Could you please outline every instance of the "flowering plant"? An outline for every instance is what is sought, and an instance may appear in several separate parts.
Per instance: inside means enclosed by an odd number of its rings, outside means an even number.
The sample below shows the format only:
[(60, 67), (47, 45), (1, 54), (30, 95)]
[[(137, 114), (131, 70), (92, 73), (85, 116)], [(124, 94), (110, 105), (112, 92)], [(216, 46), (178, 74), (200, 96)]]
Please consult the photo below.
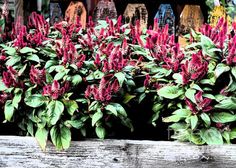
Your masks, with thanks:
[(235, 69), (235, 27), (230, 35), (227, 30), (227, 24), (222, 19), (215, 29), (207, 25), (202, 27), (200, 32), (192, 32), (190, 36), (190, 44), (184, 49), (174, 41), (174, 36), (168, 35), (168, 25), (160, 30), (155, 19), (154, 27), (147, 30), (141, 30), (139, 20), (135, 26), (122, 24), (121, 19), (100, 21), (95, 25), (89, 18), (86, 29), (82, 29), (79, 20), (75, 25), (64, 22), (57, 23), (50, 27), (43, 17), (33, 12), (27, 26), (16, 24), (10, 35), (11, 40), (5, 41), (0, 46), (1, 53), (0, 58), (1, 64), (0, 103), (4, 111), (5, 120), (17, 122), (23, 133), (28, 135), (35, 136), (42, 148), (45, 149), (47, 140), (50, 139), (59, 150), (69, 148), (73, 130), (78, 129), (83, 136), (92, 135), (94, 129), (97, 136), (102, 139), (111, 133), (114, 126), (122, 124), (133, 131), (134, 127), (131, 118), (135, 114), (133, 104), (145, 104), (147, 99), (152, 105), (153, 112), (150, 122), (155, 126), (162, 124), (158, 120), (161, 116), (166, 123), (173, 122), (170, 126), (174, 131), (173, 138), (183, 141), (188, 141), (198, 144), (221, 144), (235, 138), (235, 129), (233, 124), (236, 119), (234, 111), (236, 74)]

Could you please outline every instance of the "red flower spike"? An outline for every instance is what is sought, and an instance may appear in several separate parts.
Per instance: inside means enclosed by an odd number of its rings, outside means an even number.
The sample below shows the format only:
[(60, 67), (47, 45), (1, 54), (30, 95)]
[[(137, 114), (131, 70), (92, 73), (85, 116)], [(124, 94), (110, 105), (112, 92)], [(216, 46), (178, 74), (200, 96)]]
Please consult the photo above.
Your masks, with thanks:
[(41, 85), (46, 81), (46, 70), (44, 68), (41, 70), (40, 70), (36, 68), (32, 65), (31, 67), (30, 74), (30, 79), (31, 83)]
[(212, 99), (207, 98), (203, 98), (203, 94), (200, 90), (195, 96), (195, 100), (196, 102), (195, 104), (190, 101), (191, 100), (186, 99), (185, 101), (187, 106), (189, 107), (193, 114), (196, 114), (200, 112), (208, 112), (212, 110), (214, 108), (210, 105), (212, 101)]
[(144, 82), (144, 86), (147, 87), (150, 85), (150, 80), (151, 78), (149, 74), (147, 74), (145, 79)]

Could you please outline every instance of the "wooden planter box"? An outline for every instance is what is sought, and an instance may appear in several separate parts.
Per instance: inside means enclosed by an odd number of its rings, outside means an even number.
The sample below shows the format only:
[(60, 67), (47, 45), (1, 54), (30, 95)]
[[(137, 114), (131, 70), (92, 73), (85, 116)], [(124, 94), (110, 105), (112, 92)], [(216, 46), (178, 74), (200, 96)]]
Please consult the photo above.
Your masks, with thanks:
[(236, 145), (208, 146), (198, 146), (186, 143), (155, 141), (144, 141), (122, 140), (91, 140), (72, 142), (71, 147), (65, 151), (56, 151), (54, 147), (50, 144), (48, 146), (46, 152), (42, 152), (35, 139), (30, 137), (0, 136), (0, 167), (9, 168), (56, 168), (101, 168), (155, 168), (160, 167), (189, 168), (193, 167), (200, 168), (234, 168), (236, 164)]

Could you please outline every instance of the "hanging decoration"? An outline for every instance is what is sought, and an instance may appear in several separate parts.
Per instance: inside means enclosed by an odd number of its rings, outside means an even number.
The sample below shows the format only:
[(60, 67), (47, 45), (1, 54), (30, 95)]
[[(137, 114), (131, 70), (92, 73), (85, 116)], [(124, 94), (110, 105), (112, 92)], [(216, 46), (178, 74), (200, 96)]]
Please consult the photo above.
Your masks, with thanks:
[(146, 8), (145, 4), (128, 4), (125, 10), (124, 15), (125, 23), (132, 23), (134, 25), (137, 20), (140, 20), (140, 23), (141, 29), (146, 28), (147, 28), (148, 20), (148, 12)]
[(3, 17), (4, 15), (7, 19), (9, 12), (9, 5), (8, 7), (9, 3), (8, 0), (4, 0), (4, 3), (2, 7), (2, 11)]
[(86, 26), (86, 21), (87, 13), (83, 3), (79, 1), (71, 1), (65, 13), (65, 19), (70, 23), (76, 23), (77, 17), (79, 17), (80, 22), (83, 28), (87, 27)]
[(216, 23), (217, 25), (219, 19), (223, 17), (223, 18), (227, 18), (225, 8), (222, 6), (215, 6), (214, 8), (210, 13), (209, 17), (209, 21), (211, 26), (216, 26)]
[(117, 17), (117, 13), (114, 2), (113, 0), (100, 0), (97, 5), (94, 11), (94, 20), (96, 21), (100, 20), (104, 20), (108, 17), (110, 19), (116, 19)]
[(175, 32), (175, 17), (174, 13), (170, 4), (161, 4), (158, 9), (157, 14), (156, 12), (155, 18), (159, 20), (158, 21), (159, 27), (163, 28), (167, 23), (169, 27), (169, 34), (174, 34)]
[(191, 29), (196, 30), (197, 30), (201, 27), (204, 22), (204, 18), (203, 14), (199, 5), (185, 5), (183, 10), (181, 14), (180, 15), (179, 32), (181, 34), (185, 34), (189, 33)]
[(54, 23), (62, 21), (63, 19), (62, 11), (59, 3), (55, 2), (51, 2), (50, 5), (50, 24), (53, 25)]

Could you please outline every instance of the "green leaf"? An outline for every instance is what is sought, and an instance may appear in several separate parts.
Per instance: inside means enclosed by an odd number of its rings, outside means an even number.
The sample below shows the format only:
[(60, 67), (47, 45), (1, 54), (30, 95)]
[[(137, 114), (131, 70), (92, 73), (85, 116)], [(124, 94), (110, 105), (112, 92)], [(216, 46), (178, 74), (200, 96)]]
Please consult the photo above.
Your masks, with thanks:
[(26, 64), (21, 68), (20, 69), (18, 73), (18, 76), (21, 76), (25, 71), (27, 67), (27, 64)]
[(29, 96), (24, 99), (24, 100), (26, 104), (27, 105), (34, 108), (42, 106), (47, 100), (47, 98), (40, 94), (35, 94), (30, 96)]
[(173, 114), (178, 115), (180, 117), (186, 118), (190, 116), (192, 113), (189, 109), (179, 109), (175, 111), (174, 110)]
[(236, 128), (232, 128), (234, 129), (231, 129), (230, 134), (230, 139), (233, 140), (231, 139), (236, 139)]
[(58, 126), (53, 126), (51, 130), (50, 131), (50, 135), (53, 143), (56, 147), (58, 151), (59, 150), (68, 149), (70, 147), (71, 137), (71, 133), (70, 129), (65, 126), (57, 127)]
[(221, 134), (216, 128), (212, 127), (208, 129), (204, 129), (200, 131), (200, 135), (203, 140), (209, 145), (222, 145), (223, 143), (223, 139)]
[(134, 129), (134, 128), (130, 119), (126, 117), (122, 117), (121, 119), (121, 123), (125, 126), (131, 129), (130, 130), (132, 133)]
[(174, 130), (175, 131), (188, 129), (186, 128), (188, 127), (187, 124), (183, 123), (174, 123), (170, 125), (169, 128)]
[(168, 117), (162, 118), (163, 123), (164, 122), (168, 122), (166, 123), (171, 122), (179, 122), (181, 119), (181, 117), (177, 115), (173, 115)]
[(213, 121), (217, 123), (227, 123), (236, 121), (236, 115), (224, 112), (216, 112), (212, 114), (211, 117), (212, 121)]
[(117, 108), (112, 105), (108, 104), (105, 108), (106, 110), (111, 112), (113, 115), (117, 116), (118, 114), (116, 109)]
[(123, 103), (125, 104), (129, 103), (132, 99), (136, 97), (136, 95), (131, 95), (128, 93), (126, 93), (124, 97)]
[(21, 101), (23, 91), (20, 89), (16, 89), (15, 91), (15, 95), (12, 101), (12, 105), (17, 109), (18, 109), (19, 102)]
[(198, 119), (197, 115), (194, 115), (190, 117), (191, 128), (193, 131), (196, 127), (198, 123)]
[(192, 89), (188, 89), (185, 93), (185, 96), (189, 99), (194, 103), (196, 103), (195, 96), (196, 90)]
[(16, 49), (13, 47), (8, 47), (4, 48), (5, 53), (8, 55), (12, 56), (16, 54)]
[(8, 89), (4, 83), (3, 84), (1, 77), (0, 80), (0, 91), (4, 91)]
[(122, 87), (123, 83), (125, 80), (126, 79), (124, 73), (120, 72), (119, 72), (114, 75), (118, 80), (120, 87)]
[(155, 113), (160, 111), (164, 106), (163, 104), (159, 103), (155, 103), (152, 108), (152, 111), (155, 112)]
[(12, 118), (15, 110), (11, 100), (7, 100), (5, 104), (4, 109), (5, 118), (7, 121), (11, 121)]
[(35, 137), (37, 140), (41, 148), (45, 151), (46, 147), (46, 145), (48, 137), (48, 131), (44, 128), (38, 128), (36, 132)]
[(89, 106), (89, 111), (97, 111), (97, 110), (99, 106), (99, 102), (97, 101), (93, 101)]
[(82, 77), (80, 75), (76, 75), (72, 77), (72, 82), (73, 86), (75, 86), (82, 82)]
[(67, 127), (71, 127), (72, 125), (73, 128), (80, 129), (84, 126), (84, 122), (79, 120), (67, 120), (66, 122), (65, 120), (65, 124)]
[(7, 66), (14, 66), (15, 64), (20, 62), (21, 61), (21, 57), (17, 55), (15, 56), (10, 56), (6, 63), (4, 64)]
[(58, 72), (54, 77), (54, 80), (60, 80), (68, 73), (65, 71), (60, 71), (62, 72)]
[(230, 132), (226, 131), (225, 130), (222, 134), (222, 135), (225, 140), (227, 144), (230, 144)]
[(92, 126), (93, 126), (103, 117), (103, 113), (101, 111), (97, 111), (92, 117)]
[(179, 73), (174, 73), (173, 75), (173, 79), (175, 79), (175, 83), (179, 84), (183, 84), (183, 78), (181, 74)]
[(51, 67), (58, 64), (58, 61), (52, 60), (48, 60), (50, 61), (47, 61), (45, 65), (45, 69), (47, 69), (47, 70)]
[(159, 96), (169, 99), (174, 99), (178, 97), (183, 94), (183, 90), (176, 86), (166, 86), (162, 87), (162, 88), (157, 91), (159, 92), (157, 92)]
[(234, 97), (226, 97), (225, 99), (220, 102), (220, 103), (215, 106), (215, 108), (223, 109), (228, 110), (236, 110), (236, 98)]
[(211, 120), (209, 116), (207, 115), (209, 114), (203, 113), (200, 115), (201, 118), (204, 122), (207, 127), (209, 127), (211, 124)]
[(156, 123), (155, 122), (159, 119), (160, 111), (158, 111), (152, 115), (151, 120), (151, 124), (156, 127)]
[(117, 112), (118, 112), (118, 114), (124, 117), (127, 117), (127, 115), (126, 111), (123, 106), (122, 106), (118, 103), (110, 103), (111, 105), (115, 107)]
[(146, 93), (142, 93), (139, 97), (138, 101), (139, 105), (146, 97)]
[(215, 71), (215, 77), (217, 78), (222, 74), (225, 72), (226, 72), (230, 71), (230, 67), (222, 63), (221, 63), (217, 65)]
[(31, 55), (26, 58), (26, 59), (30, 61), (34, 61), (38, 63), (40, 63), (40, 59), (38, 55), (34, 54)]
[(79, 107), (76, 101), (72, 100), (63, 100), (63, 102), (69, 114), (72, 116), (74, 113)]
[(190, 88), (200, 91), (204, 92), (203, 91), (200, 87), (200, 86), (196, 84), (194, 84), (190, 86), (192, 87)]
[(48, 109), (47, 113), (48, 113), (50, 119), (50, 123), (51, 125), (55, 125), (60, 118), (64, 110), (64, 106), (63, 103), (57, 100), (54, 100), (50, 102), (47, 107)]
[(100, 126), (96, 127), (95, 131), (97, 135), (100, 139), (104, 139), (105, 137), (106, 132), (104, 128)]
[(231, 72), (235, 79), (236, 79), (236, 66), (232, 66), (234, 67), (231, 67)]
[(32, 136), (34, 136), (34, 131), (33, 122), (29, 121), (27, 123), (27, 132)]
[(32, 48), (26, 47), (23, 48), (22, 49), (21, 48), (20, 53), (24, 54), (29, 53), (36, 53), (38, 51)]
[(204, 140), (199, 136), (201, 135), (195, 134), (191, 134), (189, 140), (195, 144), (198, 145), (202, 145), (205, 143)]

